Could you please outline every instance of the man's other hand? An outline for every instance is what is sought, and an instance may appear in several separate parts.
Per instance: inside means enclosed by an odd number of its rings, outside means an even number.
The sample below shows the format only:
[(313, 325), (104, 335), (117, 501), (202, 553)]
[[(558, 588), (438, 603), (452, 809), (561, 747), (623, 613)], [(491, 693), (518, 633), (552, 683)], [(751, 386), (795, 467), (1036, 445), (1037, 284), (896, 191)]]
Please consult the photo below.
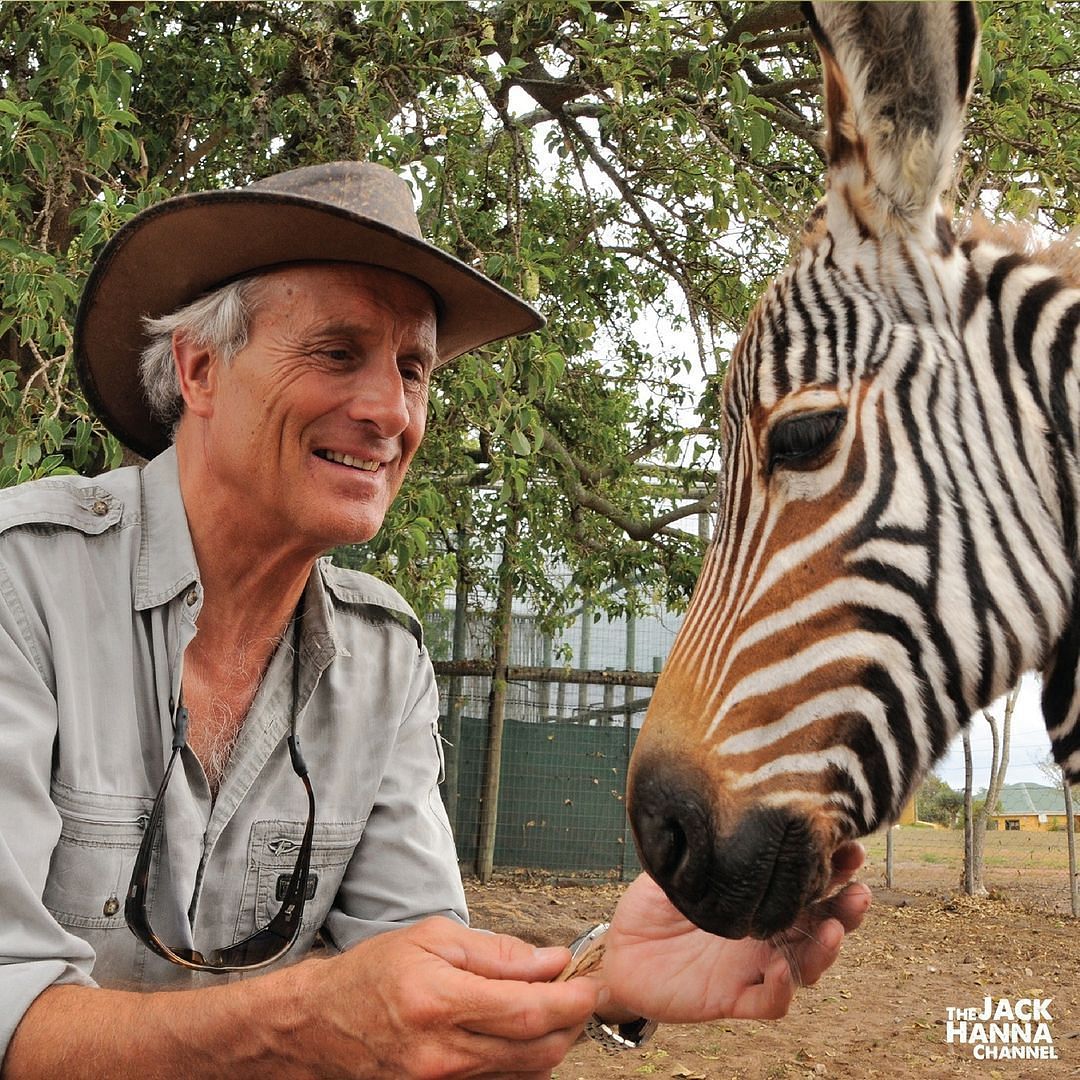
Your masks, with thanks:
[(844, 844), (834, 855), (832, 888), (841, 890), (811, 908), (794, 928), (765, 942), (754, 939), (728, 940), (696, 928), (672, 906), (658, 885), (642, 873), (622, 897), (605, 940), (605, 954), (598, 980), (604, 982), (599, 1012), (614, 1016), (635, 1015), (668, 1022), (698, 1022), (721, 1018), (774, 1019), (786, 1015), (798, 986), (814, 984), (838, 957), (845, 934), (858, 928), (871, 902), (870, 890), (861, 883), (848, 884), (866, 856), (860, 844)]

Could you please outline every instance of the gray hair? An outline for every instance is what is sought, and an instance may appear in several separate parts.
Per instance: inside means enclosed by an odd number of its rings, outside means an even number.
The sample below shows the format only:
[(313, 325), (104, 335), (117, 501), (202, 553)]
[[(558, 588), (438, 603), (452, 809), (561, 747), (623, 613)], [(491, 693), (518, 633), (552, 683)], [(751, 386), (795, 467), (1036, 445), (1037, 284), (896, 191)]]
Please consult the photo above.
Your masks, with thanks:
[(261, 299), (262, 274), (256, 274), (222, 286), (161, 317), (143, 317), (143, 325), (149, 341), (140, 356), (139, 371), (144, 394), (154, 418), (174, 430), (182, 414), (184, 406), (173, 356), (172, 342), (174, 334), (179, 332), (198, 347), (213, 349), (224, 363), (229, 363), (247, 343), (251, 321)]

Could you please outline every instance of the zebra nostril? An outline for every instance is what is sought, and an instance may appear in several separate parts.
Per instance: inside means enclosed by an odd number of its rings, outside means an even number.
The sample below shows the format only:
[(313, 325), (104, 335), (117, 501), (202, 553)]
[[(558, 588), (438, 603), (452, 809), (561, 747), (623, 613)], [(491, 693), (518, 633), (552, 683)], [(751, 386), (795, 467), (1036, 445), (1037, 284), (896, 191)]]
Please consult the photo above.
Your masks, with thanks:
[(685, 831), (676, 819), (668, 818), (658, 827), (654, 852), (655, 870), (665, 878), (674, 876), (688, 855), (688, 844)]
[(698, 868), (702, 853), (712, 850), (712, 833), (706, 809), (694, 786), (659, 772), (635, 784), (630, 804), (630, 814), (642, 866), (668, 893), (677, 892), (681, 895), (698, 895), (705, 886), (699, 879)]

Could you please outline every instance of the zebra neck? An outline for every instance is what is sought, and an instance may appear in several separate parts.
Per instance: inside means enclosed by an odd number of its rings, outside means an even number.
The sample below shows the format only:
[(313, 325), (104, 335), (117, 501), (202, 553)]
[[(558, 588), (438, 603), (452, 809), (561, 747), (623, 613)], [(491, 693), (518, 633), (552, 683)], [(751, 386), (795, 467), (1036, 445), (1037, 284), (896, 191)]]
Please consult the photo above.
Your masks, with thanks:
[(993, 397), (1001, 427), (1011, 432), (1026, 474), (1021, 479), (1038, 490), (1043, 508), (1042, 521), (1056, 532), (1072, 567), (1080, 564), (1080, 550), (1077, 546), (1080, 472), (1078, 437), (1080, 433), (1080, 336), (1080, 289), (1048, 266), (987, 241), (970, 250), (970, 271), (962, 299), (965, 345), (976, 371), (977, 392), (983, 400)]
[[(1012, 480), (1014, 488), (1025, 485), (1037, 490), (1042, 512), (1030, 515), (1027, 524), (1037, 541), (1032, 555), (1050, 564), (1056, 546), (1065, 570), (1051, 572), (1061, 592), (1059, 597), (1043, 596), (1046, 607), (1040, 619), (1050, 632), (1042, 647), (1043, 707), (1056, 759), (1080, 776), (1080, 589), (1077, 584), (1079, 563), (1080, 461), (1077, 442), (1080, 429), (1080, 382), (1077, 375), (1080, 358), (1080, 289), (1052, 268), (1028, 257), (986, 242), (971, 250), (971, 265), (983, 288), (984, 303), (969, 307), (970, 322), (964, 334), (969, 350), (981, 337), (992, 378), (988, 384), (998, 395), (1010, 420), (1012, 440), (1027, 469)], [(1052, 617), (1057, 606), (1063, 607), (1061, 619)]]

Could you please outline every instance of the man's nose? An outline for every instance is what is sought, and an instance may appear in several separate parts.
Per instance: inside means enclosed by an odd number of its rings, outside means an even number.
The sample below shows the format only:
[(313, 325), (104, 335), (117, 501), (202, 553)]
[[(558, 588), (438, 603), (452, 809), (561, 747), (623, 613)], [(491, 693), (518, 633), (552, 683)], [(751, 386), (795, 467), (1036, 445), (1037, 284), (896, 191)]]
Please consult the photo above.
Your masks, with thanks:
[(348, 409), (349, 417), (358, 422), (367, 422), (376, 426), (380, 434), (389, 437), (399, 435), (409, 425), (410, 417), (405, 384), (395, 360), (385, 361), (381, 360), (376, 364), (366, 365), (357, 375)]

